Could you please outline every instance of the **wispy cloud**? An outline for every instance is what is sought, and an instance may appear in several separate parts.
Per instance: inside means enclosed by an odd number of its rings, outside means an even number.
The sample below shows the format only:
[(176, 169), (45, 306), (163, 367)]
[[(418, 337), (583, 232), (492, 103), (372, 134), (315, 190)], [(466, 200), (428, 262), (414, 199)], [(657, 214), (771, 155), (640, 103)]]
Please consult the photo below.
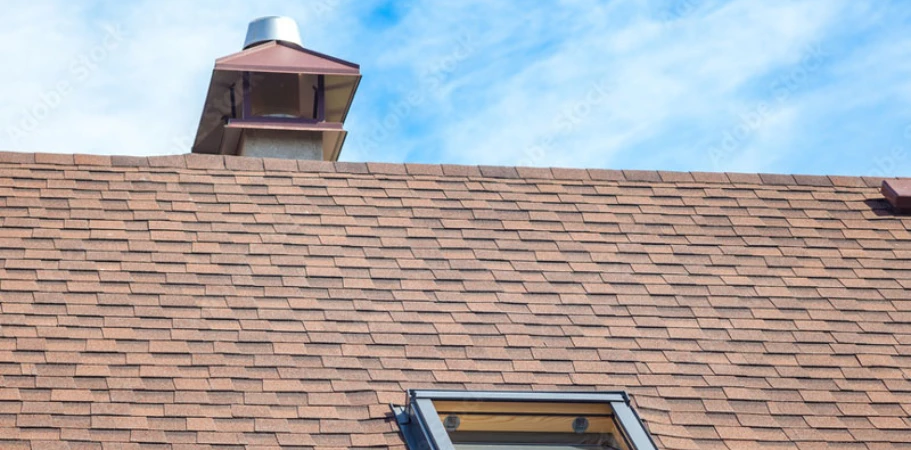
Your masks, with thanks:
[[(911, 5), (898, 0), (872, 3), (843, 0), (614, 0), (555, 0), (551, 2), (320, 0), (305, 2), (180, 1), (74, 2), (42, 0), (7, 6), (0, 20), (0, 40), (16, 43), (0, 48), (0, 58), (16, 62), (0, 84), (0, 148), (30, 151), (154, 154), (186, 152), (195, 132), (214, 58), (238, 51), (249, 19), (268, 14), (290, 15), (300, 22), (307, 46), (360, 63), (365, 77), (348, 120), (350, 135), (341, 158), (351, 160), (515, 164), (683, 170), (722, 170), (895, 175), (911, 173), (911, 159), (897, 149), (911, 148), (905, 131), (911, 121), (911, 70), (909, 21)], [(107, 47), (105, 56), (76, 72), (74, 63)]]

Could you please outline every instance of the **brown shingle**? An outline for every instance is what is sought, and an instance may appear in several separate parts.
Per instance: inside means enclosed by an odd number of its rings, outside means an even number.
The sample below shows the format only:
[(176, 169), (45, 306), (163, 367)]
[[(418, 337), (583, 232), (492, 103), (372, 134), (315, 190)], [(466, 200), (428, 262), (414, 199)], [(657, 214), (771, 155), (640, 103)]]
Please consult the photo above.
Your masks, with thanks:
[(200, 169), (207, 170), (211, 169), (216, 170), (225, 168), (225, 156), (221, 155), (190, 154), (186, 156), (187, 167), (190, 169)]
[(149, 167), (149, 159), (145, 157), (125, 156), (118, 156), (116, 155), (111, 157), (111, 162), (113, 166), (134, 167)]
[(259, 158), (254, 158), (235, 156), (225, 156), (224, 159), (225, 168), (228, 170), (239, 171), (264, 171), (264, 166), (263, 159)]
[(407, 173), (405, 165), (401, 164), (383, 163), (367, 163), (367, 167), (370, 173), (375, 174), (403, 175)]
[(407, 164), (405, 166), (406, 170), (409, 175), (425, 175), (442, 176), (443, 174), (442, 165), (422, 164)]
[(687, 172), (679, 172), (659, 171), (658, 173), (661, 181), (669, 183), (678, 183), (695, 182), (695, 178), (691, 173)]
[[(727, 173), (725, 174), (731, 183), (738, 184), (761, 184), (765, 181), (760, 174), (744, 173), (735, 173)], [(775, 175), (770, 175), (770, 179), (774, 179)]]
[(497, 166), (478, 166), (478, 170), (479, 170), (482, 176), (490, 178), (517, 178), (519, 177), (518, 173), (515, 168), (511, 167)]
[(778, 174), (758, 174), (763, 183), (767, 184), (776, 185), (796, 185), (797, 183), (794, 177), (790, 175)]
[(552, 168), (551, 170), (554, 179), (561, 180), (590, 180), (590, 175), (586, 169), (564, 168)]
[[(187, 159), (185, 155), (171, 155), (167, 156), (160, 156), (148, 158), (149, 167), (162, 167), (183, 168), (187, 168)], [(82, 155), (77, 155), (77, 165), (79, 162), (78, 157)]]
[(42, 153), (35, 153), (34, 156), (35, 163), (40, 164), (47, 164), (70, 165), (74, 165), (74, 155), (68, 154)]
[(638, 410), (662, 448), (825, 447), (899, 444), (906, 440), (911, 398), (907, 288), (911, 287), (911, 237), (901, 216), (876, 215), (867, 201), (881, 197), (870, 179), (831, 177), (311, 162), (196, 155), (143, 158), (0, 153), (0, 299), (0, 376), (0, 446), (47, 448), (64, 438), (71, 447), (237, 446), (402, 447), (396, 426), (385, 419), (389, 402), (403, 403), (406, 388), (448, 388), (625, 390), (635, 394)]
[(520, 178), (529, 179), (553, 179), (554, 176), (550, 168), (534, 167), (516, 167), (516, 170)]
[(465, 177), (477, 177), (481, 175), (480, 169), (476, 166), (452, 165), (443, 164), (442, 167), (443, 172), (446, 176)]
[(624, 170), (623, 173), (626, 180), (631, 181), (654, 182), (661, 182), (661, 177), (657, 171), (637, 170)]

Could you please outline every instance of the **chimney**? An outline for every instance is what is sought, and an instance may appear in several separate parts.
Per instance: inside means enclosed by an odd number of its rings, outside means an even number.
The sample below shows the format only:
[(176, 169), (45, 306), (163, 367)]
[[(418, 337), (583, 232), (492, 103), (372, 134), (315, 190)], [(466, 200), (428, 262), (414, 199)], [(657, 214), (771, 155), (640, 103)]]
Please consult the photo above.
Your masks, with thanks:
[(904, 214), (911, 213), (911, 179), (888, 179), (883, 181), (881, 188), (881, 193), (893, 207), (894, 211), (899, 214)]
[(288, 17), (264, 17), (249, 23), (243, 51), (216, 59), (212, 77), (192, 152), (198, 153), (280, 158), (337, 161), (347, 133), (342, 127), (361, 78), (358, 65), (310, 50), (303, 47), (296, 22)]

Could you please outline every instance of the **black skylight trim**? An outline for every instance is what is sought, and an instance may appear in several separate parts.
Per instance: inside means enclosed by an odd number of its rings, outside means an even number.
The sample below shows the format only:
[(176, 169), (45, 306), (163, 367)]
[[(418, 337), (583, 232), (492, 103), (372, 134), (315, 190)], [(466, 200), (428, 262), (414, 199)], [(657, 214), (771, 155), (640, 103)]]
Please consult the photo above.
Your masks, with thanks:
[(409, 450), (454, 450), (454, 447), (441, 421), (433, 404), (434, 400), (512, 401), (519, 402), (602, 403), (609, 403), (613, 409), (619, 426), (625, 438), (635, 450), (657, 450), (655, 443), (643, 426), (638, 414), (631, 407), (629, 398), (625, 392), (529, 392), (507, 391), (463, 391), (441, 390), (409, 390), (408, 395), (409, 404), (405, 406), (391, 406)]

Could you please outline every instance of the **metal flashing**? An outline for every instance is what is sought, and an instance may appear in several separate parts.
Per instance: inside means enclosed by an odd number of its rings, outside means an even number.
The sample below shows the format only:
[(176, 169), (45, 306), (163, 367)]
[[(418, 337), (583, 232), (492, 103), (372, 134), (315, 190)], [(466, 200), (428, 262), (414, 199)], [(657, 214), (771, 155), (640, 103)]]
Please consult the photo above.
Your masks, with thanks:
[(413, 390), (409, 392), (412, 399), (455, 400), (500, 401), (567, 402), (597, 402), (601, 403), (614, 402), (628, 402), (629, 399), (624, 392), (551, 392), (495, 391), (465, 391), (443, 390)]

